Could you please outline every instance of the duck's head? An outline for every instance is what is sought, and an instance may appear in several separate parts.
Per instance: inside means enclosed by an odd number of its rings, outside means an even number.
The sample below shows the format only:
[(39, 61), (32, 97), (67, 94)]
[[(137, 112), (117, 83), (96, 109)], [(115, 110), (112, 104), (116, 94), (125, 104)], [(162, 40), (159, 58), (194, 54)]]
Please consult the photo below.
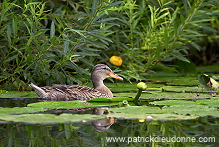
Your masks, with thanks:
[(94, 66), (91, 73), (92, 79), (93, 82), (102, 80), (102, 81), (107, 78), (113, 78), (121, 80), (123, 80), (123, 78), (114, 73), (107, 65), (103, 64), (96, 64), (98, 65)]

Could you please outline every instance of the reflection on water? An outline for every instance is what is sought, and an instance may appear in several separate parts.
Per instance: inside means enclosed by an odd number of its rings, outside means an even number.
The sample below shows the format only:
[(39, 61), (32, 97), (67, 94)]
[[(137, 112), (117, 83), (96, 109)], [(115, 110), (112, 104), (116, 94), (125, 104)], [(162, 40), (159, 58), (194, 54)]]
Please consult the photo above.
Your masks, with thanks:
[(0, 107), (11, 107), (9, 108), (16, 107), (25, 107), (30, 103), (34, 103), (39, 101), (38, 99), (34, 98), (0, 98)]
[[(169, 147), (170, 146), (174, 147), (183, 146), (187, 147), (190, 146), (208, 146), (214, 147), (219, 146), (218, 140), (219, 134), (219, 119), (203, 117), (196, 120), (184, 121), (150, 121), (140, 122), (137, 120), (125, 120), (117, 119), (117, 122), (113, 125), (106, 131), (102, 132), (98, 132), (94, 130), (90, 122), (82, 123), (60, 124), (36, 125), (15, 123), (3, 124), (0, 125), (0, 146), (42, 146), (108, 146), (165, 146)], [(169, 137), (177, 136), (175, 137), (216, 137), (216, 142), (204, 142), (200, 143), (196, 142), (168, 142), (164, 143), (160, 142), (152, 142), (148, 143), (144, 142), (139, 142), (143, 140), (135, 140), (133, 139), (139, 136), (140, 137), (146, 137), (151, 136), (156, 137), (160, 136)], [(132, 142), (129, 143), (120, 141), (114, 142), (107, 142), (107, 137), (132, 137)]]
[[(64, 113), (79, 114), (86, 114), (101, 115), (110, 113), (108, 111), (108, 107), (98, 107), (96, 108), (88, 108), (72, 109), (67, 109), (69, 110), (63, 109), (52, 109), (48, 111), (44, 112), (39, 112), (42, 113), (46, 113), (59, 115)], [(114, 124), (116, 122), (116, 118), (106, 118), (102, 119), (98, 119), (91, 122), (93, 123), (91, 123), (94, 127), (95, 130), (99, 132), (102, 132), (108, 130), (112, 124)]]
[(110, 127), (110, 126), (116, 122), (116, 118), (106, 118), (104, 119), (99, 119), (92, 122), (93, 125), (96, 131), (101, 132), (107, 131)]
[[(116, 122), (116, 118), (104, 118), (106, 119), (102, 119), (94, 120), (92, 123), (96, 131), (101, 132), (103, 132), (109, 129), (111, 125), (115, 123)], [(94, 115), (100, 115), (105, 114), (103, 113), (107, 111), (108, 114), (108, 107), (101, 107), (99, 108), (95, 108), (93, 112)]]

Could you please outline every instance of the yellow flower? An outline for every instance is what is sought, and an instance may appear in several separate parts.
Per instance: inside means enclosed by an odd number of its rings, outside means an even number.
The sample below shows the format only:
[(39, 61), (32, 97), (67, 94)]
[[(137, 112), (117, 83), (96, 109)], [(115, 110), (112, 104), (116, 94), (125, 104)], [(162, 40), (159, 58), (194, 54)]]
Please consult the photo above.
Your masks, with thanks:
[(146, 90), (147, 86), (146, 83), (142, 82), (140, 82), (137, 84), (137, 88), (140, 90)]
[(121, 66), (123, 61), (121, 57), (117, 56), (112, 56), (109, 60), (111, 64), (118, 66)]
[(146, 120), (144, 119), (138, 119), (139, 122), (144, 122)]

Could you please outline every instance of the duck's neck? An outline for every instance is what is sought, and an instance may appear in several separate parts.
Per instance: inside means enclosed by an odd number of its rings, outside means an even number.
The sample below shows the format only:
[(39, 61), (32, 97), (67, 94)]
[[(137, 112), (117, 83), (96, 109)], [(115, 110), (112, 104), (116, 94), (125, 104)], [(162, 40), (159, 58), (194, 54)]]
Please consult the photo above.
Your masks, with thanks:
[(103, 82), (104, 79), (98, 78), (100, 77), (92, 76), (92, 81), (94, 89), (98, 90), (99, 91), (104, 94), (106, 94), (110, 97), (113, 97), (113, 95), (109, 88), (106, 87)]

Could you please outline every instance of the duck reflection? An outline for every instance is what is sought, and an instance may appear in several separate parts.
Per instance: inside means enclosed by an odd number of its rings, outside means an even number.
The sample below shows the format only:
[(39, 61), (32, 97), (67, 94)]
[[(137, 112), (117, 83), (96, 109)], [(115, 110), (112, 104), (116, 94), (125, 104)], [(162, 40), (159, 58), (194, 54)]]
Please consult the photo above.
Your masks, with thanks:
[[(48, 113), (51, 114), (60, 115), (64, 113), (77, 114), (88, 114), (97, 115), (101, 115), (105, 114), (105, 115), (109, 114), (108, 109), (108, 107), (101, 107), (93, 108), (90, 107), (86, 108), (80, 108), (64, 109), (49, 109), (45, 112), (42, 113)], [(92, 125), (93, 125), (95, 130), (99, 132), (103, 132), (109, 129), (112, 124), (116, 123), (116, 118), (103, 118), (105, 119), (100, 119), (92, 121)], [(41, 113), (43, 112), (39, 112)]]
[[(112, 124), (116, 123), (116, 118), (105, 118), (103, 119), (99, 119), (92, 122), (93, 125), (96, 131), (101, 132), (103, 132), (109, 129)], [(108, 111), (108, 107), (98, 107), (100, 108), (95, 108), (93, 112), (94, 115), (101, 115), (110, 113)]]

